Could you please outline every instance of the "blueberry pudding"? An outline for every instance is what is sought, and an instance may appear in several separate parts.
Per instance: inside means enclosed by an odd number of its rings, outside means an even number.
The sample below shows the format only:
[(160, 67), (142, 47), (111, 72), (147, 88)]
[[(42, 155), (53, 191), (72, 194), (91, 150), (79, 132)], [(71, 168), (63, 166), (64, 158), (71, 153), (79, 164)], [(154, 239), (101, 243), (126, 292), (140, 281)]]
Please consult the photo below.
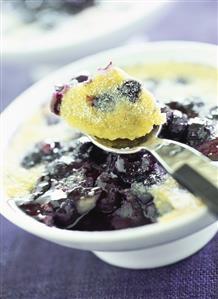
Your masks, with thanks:
[[(14, 201), (23, 212), (46, 225), (69, 230), (94, 231), (114, 230), (135, 227), (160, 222), (172, 221), (180, 217), (184, 217), (203, 207), (201, 200), (195, 197), (179, 186), (175, 180), (171, 178), (153, 156), (144, 150), (138, 153), (129, 155), (121, 155), (105, 152), (94, 145), (84, 136), (70, 127), (60, 118), (50, 113), (48, 106), (42, 106), (39, 111), (20, 127), (13, 139), (9, 150), (6, 168), (5, 183), (9, 198)], [(215, 69), (198, 65), (173, 63), (162, 63), (150, 65), (139, 65), (124, 68), (129, 74), (140, 79), (144, 86), (151, 91), (158, 100), (161, 107), (162, 113), (166, 115), (166, 121), (162, 128), (161, 137), (176, 140), (193, 147), (214, 161), (218, 161), (218, 149), (216, 91), (217, 77)], [(56, 101), (52, 104), (55, 111), (59, 114), (61, 98), (68, 88), (64, 85), (56, 87)], [(134, 99), (138, 87), (127, 82), (123, 90), (125, 96)], [(85, 76), (74, 77), (72, 85), (89, 81), (89, 77)]]

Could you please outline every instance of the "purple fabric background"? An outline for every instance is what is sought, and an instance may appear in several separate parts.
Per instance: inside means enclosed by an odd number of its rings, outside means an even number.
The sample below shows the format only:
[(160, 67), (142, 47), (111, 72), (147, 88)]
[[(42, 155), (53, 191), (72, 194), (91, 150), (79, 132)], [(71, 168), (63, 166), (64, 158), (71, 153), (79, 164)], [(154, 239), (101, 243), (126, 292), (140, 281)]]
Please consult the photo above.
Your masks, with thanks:
[[(62, 247), (48, 242), (31, 235), (16, 227), (0, 216), (0, 265), (1, 269), (0, 297), (6, 299), (66, 299), (70, 298), (81, 299), (118, 299), (122, 298), (175, 299), (191, 298), (196, 299), (212, 299), (218, 298), (218, 235), (203, 249), (193, 256), (174, 265), (152, 270), (131, 270), (121, 269), (107, 265), (98, 259), (91, 253)], [(178, 39), (208, 42), (217, 44), (217, 1), (187, 1), (172, 1), (172, 5), (164, 15), (154, 24), (144, 31), (144, 35), (148, 36), (150, 40), (163, 40)], [(26, 72), (21, 75), (20, 69), (9, 65), (3, 65), (2, 104), (2, 110), (17, 95), (32, 83), (31, 77)]]

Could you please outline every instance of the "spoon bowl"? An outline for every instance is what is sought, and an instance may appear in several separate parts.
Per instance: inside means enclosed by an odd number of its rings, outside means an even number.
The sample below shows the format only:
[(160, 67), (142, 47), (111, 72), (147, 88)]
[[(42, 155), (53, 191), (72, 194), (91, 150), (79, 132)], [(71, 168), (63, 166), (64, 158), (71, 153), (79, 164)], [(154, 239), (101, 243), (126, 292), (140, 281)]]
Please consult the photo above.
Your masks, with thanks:
[(153, 130), (148, 134), (144, 136), (137, 138), (133, 140), (125, 139), (118, 139), (114, 140), (102, 139), (94, 136), (88, 135), (87, 136), (96, 146), (106, 151), (119, 154), (132, 154), (137, 152), (143, 149), (147, 149), (149, 152), (149, 148), (145, 145), (149, 145), (154, 138), (157, 138), (162, 128), (161, 124), (160, 126), (154, 126)]

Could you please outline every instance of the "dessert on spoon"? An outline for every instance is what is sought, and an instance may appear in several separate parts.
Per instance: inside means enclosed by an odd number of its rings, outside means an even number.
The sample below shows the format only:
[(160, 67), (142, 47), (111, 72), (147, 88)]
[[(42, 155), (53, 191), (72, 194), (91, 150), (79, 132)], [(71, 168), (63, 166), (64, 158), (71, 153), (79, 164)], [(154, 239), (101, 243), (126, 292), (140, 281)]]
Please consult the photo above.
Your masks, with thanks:
[(77, 128), (86, 134), (110, 140), (123, 139), (127, 139), (132, 140), (143, 136), (151, 132), (154, 126), (163, 124), (165, 121), (165, 115), (160, 110), (152, 94), (144, 88), (141, 82), (131, 77), (125, 72), (119, 68), (114, 66), (110, 63), (105, 69), (99, 69), (96, 75), (92, 77), (84, 76), (80, 76), (71, 81), (71, 86), (67, 85), (59, 87), (53, 97), (51, 107), (53, 112), (60, 115), (66, 122), (72, 126)]

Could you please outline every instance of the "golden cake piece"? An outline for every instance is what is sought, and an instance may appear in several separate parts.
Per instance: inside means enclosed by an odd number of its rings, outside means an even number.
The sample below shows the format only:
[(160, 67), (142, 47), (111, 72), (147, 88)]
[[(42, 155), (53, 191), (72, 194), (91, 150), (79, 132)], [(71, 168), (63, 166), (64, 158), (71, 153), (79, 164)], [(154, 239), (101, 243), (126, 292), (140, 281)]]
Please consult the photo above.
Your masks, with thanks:
[(78, 129), (87, 134), (101, 138), (112, 140), (119, 139), (128, 139), (132, 140), (145, 135), (151, 131), (154, 125), (159, 125), (165, 122), (165, 115), (160, 112), (160, 108), (157, 105), (153, 96), (145, 89), (140, 82), (131, 77), (122, 70), (109, 64), (105, 69), (99, 69), (96, 75), (91, 78), (87, 76), (80, 76), (73, 80), (74, 84), (61, 86), (54, 95), (52, 100), (51, 107), (53, 112), (60, 115), (69, 125)]

